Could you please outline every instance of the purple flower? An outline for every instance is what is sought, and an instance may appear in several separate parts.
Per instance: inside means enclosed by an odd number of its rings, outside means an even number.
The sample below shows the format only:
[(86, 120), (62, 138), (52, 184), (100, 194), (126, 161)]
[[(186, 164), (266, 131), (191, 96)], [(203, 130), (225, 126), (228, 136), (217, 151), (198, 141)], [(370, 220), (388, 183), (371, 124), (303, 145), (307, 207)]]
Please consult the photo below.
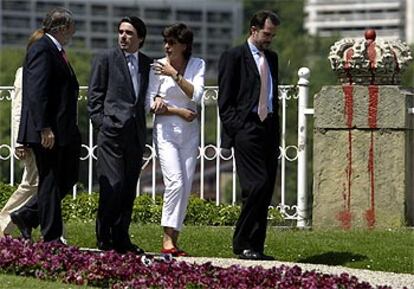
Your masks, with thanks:
[[(209, 263), (199, 265), (173, 260), (168, 263), (149, 258), (151, 262), (144, 262), (143, 257), (132, 254), (120, 255), (113, 251), (103, 252), (82, 251), (75, 247), (52, 243), (32, 243), (18, 239), (8, 237), (0, 239), (0, 272), (35, 277), (46, 280), (59, 280), (66, 283), (118, 289), (138, 289), (151, 287), (160, 288), (195, 288), (206, 288), (219, 289), (223, 288), (252, 289), (266, 288), (293, 289), (299, 288), (308, 289), (349, 289), (374, 289), (371, 285), (365, 282), (360, 282), (357, 278), (346, 273), (339, 275), (324, 274), (313, 271), (305, 271), (298, 266), (289, 267), (283, 266), (266, 269), (260, 266), (246, 267), (235, 265), (225, 268), (217, 267)], [(378, 286), (377, 289), (392, 289), (387, 286)]]

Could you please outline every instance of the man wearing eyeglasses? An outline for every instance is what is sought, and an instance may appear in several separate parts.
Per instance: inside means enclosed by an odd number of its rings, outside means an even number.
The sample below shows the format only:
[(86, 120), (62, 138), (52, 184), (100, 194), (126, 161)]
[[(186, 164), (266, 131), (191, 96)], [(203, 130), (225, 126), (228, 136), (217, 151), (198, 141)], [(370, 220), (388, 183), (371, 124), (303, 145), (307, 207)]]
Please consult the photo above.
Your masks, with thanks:
[(146, 27), (143, 21), (136, 16), (122, 18), (118, 25), (118, 46), (95, 57), (92, 66), (88, 94), (88, 110), (94, 127), (98, 130), (97, 139), (98, 150), (97, 171), (100, 189), (99, 203), (96, 224), (97, 247), (105, 251), (114, 249), (119, 253), (132, 252), (138, 254), (144, 254), (143, 250), (130, 241), (129, 230), (137, 183), (141, 169), (143, 153), (145, 146), (146, 124), (145, 119), (144, 102), (148, 84), (151, 59), (139, 51), (144, 43), (146, 32)]

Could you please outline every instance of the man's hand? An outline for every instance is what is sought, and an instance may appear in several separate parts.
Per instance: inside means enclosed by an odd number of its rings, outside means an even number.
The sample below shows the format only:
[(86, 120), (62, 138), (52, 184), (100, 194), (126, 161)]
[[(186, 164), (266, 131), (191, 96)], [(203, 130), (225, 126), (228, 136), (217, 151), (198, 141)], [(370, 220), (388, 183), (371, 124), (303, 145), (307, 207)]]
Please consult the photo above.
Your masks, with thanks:
[(51, 128), (43, 128), (41, 132), (41, 144), (44, 148), (48, 149), (52, 149), (55, 143), (55, 136)]
[(16, 156), (19, 160), (24, 160), (26, 158), (27, 154), (28, 148), (24, 146), (20, 146), (16, 147), (14, 152)]

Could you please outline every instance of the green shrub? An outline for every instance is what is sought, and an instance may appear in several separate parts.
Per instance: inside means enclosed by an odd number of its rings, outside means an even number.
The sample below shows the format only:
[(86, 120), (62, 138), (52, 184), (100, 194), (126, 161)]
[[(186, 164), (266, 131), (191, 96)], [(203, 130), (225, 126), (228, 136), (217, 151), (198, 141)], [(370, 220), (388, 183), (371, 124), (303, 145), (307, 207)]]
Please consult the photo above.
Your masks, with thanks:
[(202, 199), (191, 196), (189, 202), (187, 209), (186, 217), (185, 220), (185, 224), (192, 225), (196, 225), (209, 224), (209, 220), (211, 220), (212, 216), (215, 213), (211, 211), (212, 203)]
[(66, 196), (63, 200), (62, 205), (62, 215), (65, 222), (69, 220), (73, 220), (87, 222), (95, 221), (96, 217), (96, 214), (98, 206), (98, 196), (95, 192), (91, 195), (85, 193), (79, 193), (75, 199), (70, 195)]
[(4, 206), (11, 195), (16, 189), (16, 187), (15, 186), (11, 186), (7, 184), (5, 184), (0, 182), (0, 206), (2, 207)]
[(268, 212), (268, 225), (273, 226), (283, 225), (286, 226), (290, 226), (295, 225), (291, 223), (293, 222), (286, 221), (283, 216), (277, 208), (273, 207), (269, 207)]
[(239, 206), (225, 205), (220, 205), (218, 212), (218, 213), (215, 218), (214, 221), (213, 225), (220, 226), (228, 225), (233, 226), (236, 222), (240, 213), (240, 208)]
[[(228, 226), (234, 226), (238, 218), (240, 211), (240, 206), (236, 205), (235, 206), (223, 204), (217, 205), (213, 202), (200, 199), (198, 196), (190, 196), (185, 222), (186, 225)], [(98, 204), (98, 193), (93, 193), (90, 195), (86, 193), (78, 193), (76, 199), (73, 199), (72, 195), (67, 195), (62, 202), (62, 213), (64, 221), (74, 220), (87, 223), (95, 221)], [(162, 197), (158, 196), (153, 200), (151, 195), (145, 194), (136, 198), (134, 204), (133, 209), (132, 222), (143, 224), (160, 224), (162, 212)], [(14, 191), (16, 187), (0, 183), (0, 205), (3, 207), (9, 197)], [(269, 225), (278, 225), (283, 224), (284, 220), (282, 216), (278, 210), (274, 208), (269, 208)]]
[(158, 224), (161, 222), (162, 206), (162, 198), (157, 195), (154, 201), (151, 196), (147, 194), (141, 195), (135, 199), (133, 211), (132, 221), (143, 224)]

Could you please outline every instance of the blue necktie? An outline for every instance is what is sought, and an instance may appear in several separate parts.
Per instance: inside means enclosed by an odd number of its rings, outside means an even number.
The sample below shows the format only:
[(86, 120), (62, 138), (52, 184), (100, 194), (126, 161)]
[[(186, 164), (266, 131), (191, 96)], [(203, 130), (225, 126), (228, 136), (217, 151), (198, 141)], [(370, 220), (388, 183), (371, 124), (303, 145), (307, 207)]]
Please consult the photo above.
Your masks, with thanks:
[(136, 97), (138, 97), (138, 80), (137, 78), (138, 76), (137, 71), (138, 73), (137, 65), (137, 61), (134, 55), (132, 54), (131, 54), (127, 56), (128, 61), (128, 65), (132, 81), (135, 94)]

